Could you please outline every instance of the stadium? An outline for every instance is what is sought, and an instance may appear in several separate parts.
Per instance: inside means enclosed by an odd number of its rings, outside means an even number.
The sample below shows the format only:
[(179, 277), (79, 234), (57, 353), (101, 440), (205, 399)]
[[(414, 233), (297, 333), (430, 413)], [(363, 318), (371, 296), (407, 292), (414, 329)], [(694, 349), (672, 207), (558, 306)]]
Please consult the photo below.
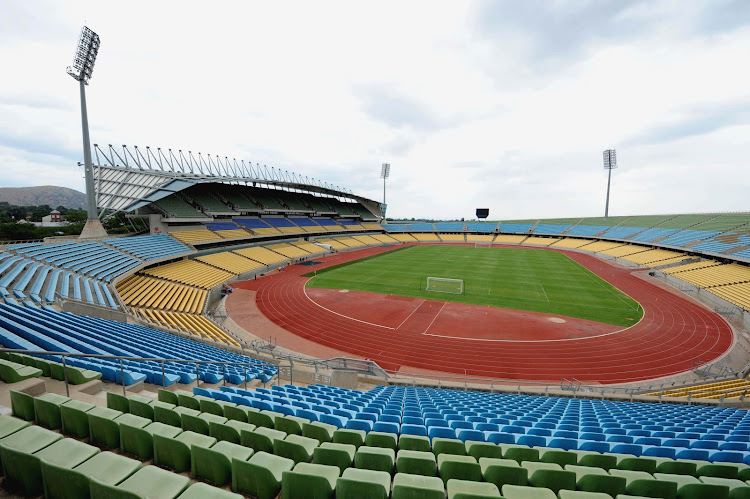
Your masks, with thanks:
[[(385, 201), (310, 177), (222, 157), (166, 149), (89, 145), (84, 101), (84, 154), (90, 217), (81, 236), (0, 242), (0, 406), (0, 459), (4, 492), (28, 497), (67, 498), (431, 498), (585, 499), (750, 497), (750, 421), (745, 400), (750, 388), (750, 212), (686, 213), (488, 220), (480, 208), (472, 221), (388, 220)], [(98, 35), (83, 28), (81, 66), (69, 74), (80, 82), (82, 100), (98, 47)], [(106, 235), (99, 220), (115, 216), (137, 221), (148, 230), (126, 235)], [(606, 150), (605, 169), (615, 169), (613, 151)]]

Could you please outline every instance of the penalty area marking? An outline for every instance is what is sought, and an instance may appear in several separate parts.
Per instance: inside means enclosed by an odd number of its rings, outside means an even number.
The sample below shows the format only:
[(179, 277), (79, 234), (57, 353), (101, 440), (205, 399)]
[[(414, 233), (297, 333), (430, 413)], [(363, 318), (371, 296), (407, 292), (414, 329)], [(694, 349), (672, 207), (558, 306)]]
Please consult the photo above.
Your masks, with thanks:
[(540, 282), (539, 284), (542, 290), (547, 301), (547, 302), (551, 302), (550, 301), (546, 292), (542, 284)]

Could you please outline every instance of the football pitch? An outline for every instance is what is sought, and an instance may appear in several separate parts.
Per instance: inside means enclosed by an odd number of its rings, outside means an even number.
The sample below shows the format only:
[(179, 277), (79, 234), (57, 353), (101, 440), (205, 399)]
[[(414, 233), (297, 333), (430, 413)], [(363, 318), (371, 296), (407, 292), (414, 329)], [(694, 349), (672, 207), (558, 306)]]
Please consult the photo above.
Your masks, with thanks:
[[(311, 273), (316, 274), (306, 285), (312, 287), (354, 290), (521, 310), (568, 316), (630, 327), (640, 319), (642, 311), (638, 303), (611, 285), (561, 253), (519, 248), (478, 248), (463, 246), (414, 246)], [(437, 277), (463, 280), (464, 292), (460, 294), (426, 291), (426, 277)]]

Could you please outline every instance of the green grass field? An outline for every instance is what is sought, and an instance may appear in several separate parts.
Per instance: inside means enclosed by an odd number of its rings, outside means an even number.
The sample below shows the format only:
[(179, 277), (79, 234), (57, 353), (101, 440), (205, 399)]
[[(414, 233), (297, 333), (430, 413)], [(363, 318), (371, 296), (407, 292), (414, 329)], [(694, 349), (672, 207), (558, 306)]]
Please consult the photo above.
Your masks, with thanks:
[[(574, 317), (625, 326), (634, 325), (643, 313), (637, 302), (563, 254), (555, 252), (509, 248), (478, 248), (462, 246), (423, 245), (410, 247), (317, 272), (307, 285), (312, 287), (355, 290), (414, 297), (538, 312)], [(464, 295), (425, 291), (427, 276), (464, 279)]]

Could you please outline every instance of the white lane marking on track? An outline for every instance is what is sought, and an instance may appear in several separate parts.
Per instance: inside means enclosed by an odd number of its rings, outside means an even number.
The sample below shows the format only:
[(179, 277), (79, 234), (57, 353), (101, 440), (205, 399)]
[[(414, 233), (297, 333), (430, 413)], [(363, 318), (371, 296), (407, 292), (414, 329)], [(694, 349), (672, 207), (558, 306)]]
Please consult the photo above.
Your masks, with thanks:
[(426, 300), (427, 299), (423, 299), (408, 316), (404, 320), (400, 325), (395, 328), (396, 330), (400, 328), (418, 309)]
[(437, 318), (445, 307), (448, 302), (444, 302), (443, 305), (437, 313), (433, 319), (425, 330), (422, 334), (426, 334), (429, 330)]
[(365, 321), (348, 316), (334, 311), (322, 306), (309, 297), (307, 293), (307, 286), (303, 284), (303, 289), (305, 296), (309, 301), (322, 309), (334, 314), (351, 320), (370, 325), (374, 326), (393, 330), (395, 328)]

